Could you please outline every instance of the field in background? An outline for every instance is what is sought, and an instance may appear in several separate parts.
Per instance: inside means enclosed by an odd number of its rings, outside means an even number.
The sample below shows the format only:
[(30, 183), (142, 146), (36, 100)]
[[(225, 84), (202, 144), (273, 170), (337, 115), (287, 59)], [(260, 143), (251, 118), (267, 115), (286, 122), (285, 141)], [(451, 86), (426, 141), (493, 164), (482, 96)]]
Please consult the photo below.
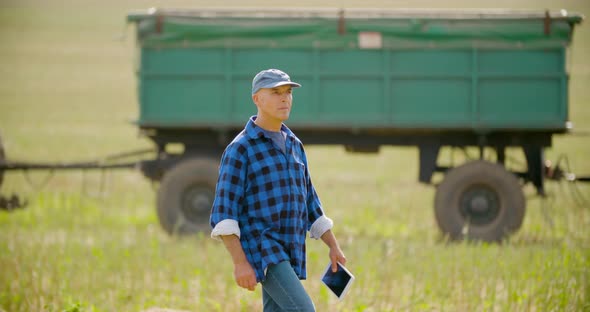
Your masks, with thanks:
[[(551, 182), (547, 185), (550, 197), (543, 202), (529, 185), (525, 189), (528, 198), (527, 213), (522, 229), (503, 245), (446, 243), (438, 232), (432, 210), (434, 188), (417, 184), (417, 149), (384, 147), (379, 154), (346, 154), (340, 146), (308, 147), (311, 174), (327, 212), (336, 222), (335, 230), (357, 280), (348, 298), (339, 304), (320, 283), (319, 278), (328, 261), (326, 247), (320, 242), (308, 240), (308, 281), (304, 282), (319, 311), (590, 311), (590, 205), (576, 205), (568, 185)], [(3, 194), (19, 193), (28, 196), (29, 207), (12, 213), (0, 212), (0, 311), (139, 311), (155, 306), (196, 311), (261, 311), (260, 286), (254, 294), (238, 288), (233, 281), (231, 261), (222, 245), (203, 235), (179, 240), (164, 235), (157, 222), (153, 187), (138, 171), (121, 171), (104, 173), (56, 172), (48, 184), (43, 183), (48, 173), (7, 173), (1, 190)], [(134, 34), (124, 23), (127, 11), (155, 6), (178, 7), (208, 6), (207, 1), (101, 1), (88, 4), (75, 1), (15, 1), (0, 2), (0, 132), (9, 159), (50, 162), (92, 159), (121, 151), (151, 146), (131, 123), (137, 117)], [(576, 30), (570, 57), (570, 117), (576, 128), (590, 132), (590, 25), (588, 21)], [(575, 172), (590, 174), (590, 137), (578, 135), (557, 136), (546, 155), (550, 160), (566, 153)], [(562, 1), (557, 8), (553, 1), (462, 1), (443, 1), (447, 8), (473, 7), (567, 9), (590, 15), (589, 1)], [(322, 1), (321, 7), (443, 7), (440, 1)], [(519, 150), (509, 150), (510, 166), (519, 167), (524, 159)], [(216, 6), (245, 6), (241, 1), (232, 0)], [(590, 186), (580, 186), (581, 193), (590, 201)], [(296, 6), (317, 6), (316, 1), (298, 1)], [(440, 159), (450, 159), (452, 151), (446, 150)], [(264, 5), (264, 1), (251, 1), (251, 6)], [(455, 161), (462, 156), (455, 151)]]

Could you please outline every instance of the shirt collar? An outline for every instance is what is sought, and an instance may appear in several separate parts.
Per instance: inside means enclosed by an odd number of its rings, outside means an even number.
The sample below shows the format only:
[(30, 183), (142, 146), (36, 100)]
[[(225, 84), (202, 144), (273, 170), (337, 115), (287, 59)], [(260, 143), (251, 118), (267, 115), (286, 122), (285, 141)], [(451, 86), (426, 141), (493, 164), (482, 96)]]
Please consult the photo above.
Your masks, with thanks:
[[(245, 130), (246, 133), (249, 137), (254, 139), (262, 137), (266, 137), (265, 133), (262, 128), (255, 124), (255, 122), (256, 116), (251, 116), (246, 125)], [(287, 125), (281, 124), (281, 131), (285, 132), (288, 137), (294, 136), (293, 135), (292, 131), (286, 126)]]

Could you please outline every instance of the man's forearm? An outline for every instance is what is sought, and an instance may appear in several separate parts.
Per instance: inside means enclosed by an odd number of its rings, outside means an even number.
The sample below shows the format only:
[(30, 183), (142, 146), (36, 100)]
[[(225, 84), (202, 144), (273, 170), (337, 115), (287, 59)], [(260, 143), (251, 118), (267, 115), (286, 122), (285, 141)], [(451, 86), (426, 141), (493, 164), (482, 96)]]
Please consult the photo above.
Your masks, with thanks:
[(327, 230), (321, 237), (322, 241), (330, 248), (339, 248), (338, 242), (337, 241), (332, 231), (331, 230)]
[(231, 255), (232, 259), (234, 263), (234, 276), (236, 281), (239, 286), (248, 289), (252, 291), (255, 289), (257, 282), (256, 275), (251, 265), (248, 261), (246, 257), (243, 249), (240, 243), (239, 238), (235, 235), (224, 235), (220, 237), (223, 241), (226, 248)]
[(221, 237), (224, 244), (226, 248), (230, 254), (232, 258), (234, 265), (241, 264), (247, 262), (247, 259), (244, 252), (239, 239), (236, 235), (223, 235)]
[(342, 265), (346, 265), (346, 258), (343, 253), (334, 235), (331, 230), (327, 230), (321, 237), (322, 241), (328, 246), (330, 250), (329, 255), (332, 265), (331, 266), (333, 272), (337, 272), (337, 263), (341, 263)]

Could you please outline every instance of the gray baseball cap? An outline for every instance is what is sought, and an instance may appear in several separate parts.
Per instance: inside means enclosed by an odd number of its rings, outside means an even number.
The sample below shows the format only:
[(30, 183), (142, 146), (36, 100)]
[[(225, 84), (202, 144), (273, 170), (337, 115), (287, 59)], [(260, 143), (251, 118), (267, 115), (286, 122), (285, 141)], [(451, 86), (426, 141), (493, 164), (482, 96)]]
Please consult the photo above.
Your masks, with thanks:
[(254, 95), (259, 89), (264, 88), (272, 88), (284, 85), (290, 85), (293, 87), (301, 87), (300, 83), (292, 82), (290, 79), (289, 75), (282, 71), (277, 69), (268, 69), (260, 72), (253, 78), (252, 85), (252, 95)]

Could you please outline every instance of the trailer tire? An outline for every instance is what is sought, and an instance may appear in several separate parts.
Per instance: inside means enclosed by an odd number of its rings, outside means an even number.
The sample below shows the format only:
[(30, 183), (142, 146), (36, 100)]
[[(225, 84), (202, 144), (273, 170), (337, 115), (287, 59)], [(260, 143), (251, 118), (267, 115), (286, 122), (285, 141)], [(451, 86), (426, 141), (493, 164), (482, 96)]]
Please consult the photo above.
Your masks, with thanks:
[(172, 235), (186, 235), (209, 230), (209, 217), (212, 204), (214, 197), (218, 171), (218, 162), (212, 158), (204, 157), (193, 157), (181, 161), (174, 166), (164, 174), (163, 178), (158, 191), (157, 206), (157, 210), (159, 221), (163, 229), (168, 233)]
[(453, 240), (468, 239), (481, 240), (493, 242), (499, 242), (520, 228), (524, 218), (526, 201), (518, 180), (515, 175), (507, 171), (503, 166), (485, 161), (478, 160), (467, 163), (456, 168), (447, 173), (444, 179), (438, 187), (435, 196), (435, 215), (439, 228)]

